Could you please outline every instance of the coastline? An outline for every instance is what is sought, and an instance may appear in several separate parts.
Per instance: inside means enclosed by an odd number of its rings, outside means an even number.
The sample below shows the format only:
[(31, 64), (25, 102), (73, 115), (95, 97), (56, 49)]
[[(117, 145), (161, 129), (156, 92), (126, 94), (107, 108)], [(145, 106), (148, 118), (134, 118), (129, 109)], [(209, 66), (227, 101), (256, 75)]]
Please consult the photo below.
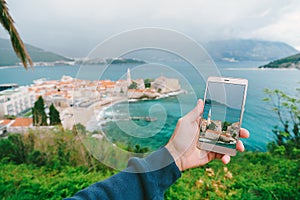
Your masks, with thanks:
[(0, 69), (5, 69), (16, 68), (20, 68), (24, 66), (15, 65), (17, 66), (0, 66)]
[(277, 71), (281, 71), (285, 70), (283, 71), (288, 70), (286, 71), (290, 70), (292, 71), (296, 70), (300, 70), (296, 68), (264, 68), (252, 67), (246, 68), (246, 67), (244, 68), (222, 68), (225, 70), (236, 70), (251, 71), (274, 71), (272, 70)]
[[(100, 117), (101, 113), (102, 113), (109, 108), (119, 103), (125, 102), (129, 100), (128, 99), (127, 97), (112, 97), (103, 101), (99, 101), (92, 105), (88, 107), (90, 115), (89, 119), (88, 120), (87, 119), (85, 124), (83, 124), (86, 128), (86, 129), (90, 131), (94, 131), (99, 129), (99, 124), (103, 124), (99, 121), (103, 119)], [(106, 123), (106, 121), (103, 121), (103, 123)]]
[[(97, 101), (98, 105), (92, 105), (89, 107), (93, 107), (93, 113), (90, 113), (90, 117), (89, 120), (87, 120), (85, 124), (82, 124), (88, 129), (86, 130), (92, 131), (99, 130), (101, 126), (106, 124), (109, 120), (103, 118), (103, 115), (106, 110), (117, 104), (124, 102), (133, 103), (142, 101), (157, 100), (175, 96), (182, 94), (186, 92), (185, 90), (181, 90), (179, 91), (173, 92), (161, 95), (161, 96), (154, 99), (129, 99), (126, 97), (115, 97), (107, 100), (103, 102), (98, 102)], [(94, 114), (94, 119), (93, 117)]]

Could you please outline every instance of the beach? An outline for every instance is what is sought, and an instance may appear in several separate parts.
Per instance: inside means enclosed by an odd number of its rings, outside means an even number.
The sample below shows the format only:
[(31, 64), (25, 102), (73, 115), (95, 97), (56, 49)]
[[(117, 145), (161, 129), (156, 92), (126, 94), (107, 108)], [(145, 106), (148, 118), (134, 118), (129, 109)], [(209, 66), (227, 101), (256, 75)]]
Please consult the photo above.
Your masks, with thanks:
[(97, 101), (95, 101), (88, 106), (84, 107), (71, 107), (67, 109), (64, 110), (63, 115), (64, 116), (65, 116), (63, 121), (65, 129), (66, 128), (71, 129), (74, 125), (79, 123), (85, 126), (88, 130), (92, 131), (95, 130), (98, 125), (99, 121), (98, 120), (99, 118), (97, 117), (102, 110), (107, 108), (117, 103), (124, 102), (122, 101), (127, 101), (127, 98), (118, 96), (119, 97), (108, 97), (104, 99)]

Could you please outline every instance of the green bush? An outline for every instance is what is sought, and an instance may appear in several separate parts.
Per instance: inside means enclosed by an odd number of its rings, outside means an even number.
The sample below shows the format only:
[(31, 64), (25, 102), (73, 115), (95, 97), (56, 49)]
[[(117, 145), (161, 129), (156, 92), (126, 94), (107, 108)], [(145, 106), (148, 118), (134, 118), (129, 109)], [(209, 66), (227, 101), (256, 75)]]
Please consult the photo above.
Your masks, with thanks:
[(300, 199), (299, 182), (300, 170), (300, 164), (299, 160), (290, 160), (284, 157), (271, 155), (270, 153), (258, 152), (248, 152), (234, 157), (229, 164), (225, 166), (219, 161), (214, 161), (203, 167), (185, 171), (182, 176), (165, 194), (165, 199), (248, 199)]
[[(273, 110), (277, 115), (279, 120), (277, 121), (280, 123), (274, 126), (273, 132), (276, 137), (274, 141), (268, 144), (268, 149), (272, 154), (277, 155), (283, 155), (289, 158), (295, 159), (300, 158), (300, 99), (294, 96), (285, 94), (284, 92), (276, 89), (274, 90), (265, 89), (264, 92), (269, 96), (263, 100), (272, 104)], [(298, 93), (295, 95), (299, 95), (300, 89), (297, 89)]]
[(77, 167), (73, 167), (65, 166), (59, 170), (51, 169), (44, 167), (37, 167), (33, 165), (19, 164), (21, 165), (11, 164), (0, 164), (1, 169), (0, 172), (0, 193), (1, 199), (19, 199), (17, 200), (30, 199), (32, 200), (37, 199), (59, 199), (67, 197), (72, 195), (93, 183), (111, 176), (111, 173), (87, 172), (81, 168)]
[(27, 133), (21, 134), (10, 134), (7, 139), (4, 138), (0, 139), (0, 160), (5, 160), (5, 162), (12, 162), (16, 164), (32, 164), (38, 166), (46, 166), (49, 168), (58, 169), (64, 166), (83, 166), (92, 169), (100, 169), (107, 170), (107, 168), (91, 156), (79, 137), (71, 131), (65, 131), (58, 127), (53, 129), (45, 130), (47, 129), (41, 129), (31, 130)]

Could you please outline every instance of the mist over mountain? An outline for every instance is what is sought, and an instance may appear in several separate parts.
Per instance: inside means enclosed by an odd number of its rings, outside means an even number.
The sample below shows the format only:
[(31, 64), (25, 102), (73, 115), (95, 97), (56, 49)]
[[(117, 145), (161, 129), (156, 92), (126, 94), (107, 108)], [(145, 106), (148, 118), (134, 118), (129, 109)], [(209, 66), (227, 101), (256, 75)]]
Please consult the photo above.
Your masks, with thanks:
[(244, 39), (236, 39), (232, 40), (227, 40), (211, 41), (204, 45), (206, 49), (215, 61), (226, 61), (230, 62), (247, 61), (270, 61), (274, 60), (299, 53), (299, 51), (287, 44), (282, 42), (264, 41), (260, 40)]
[[(219, 40), (213, 41), (206, 43), (200, 43), (211, 57), (215, 61), (220, 62), (229, 62), (252, 61), (271, 61), (299, 53), (295, 48), (287, 44), (282, 42), (264, 41), (260, 40), (242, 39), (234, 39), (230, 40)], [(181, 62), (183, 61), (180, 55), (175, 55), (169, 52), (160, 50), (147, 49), (136, 52), (129, 53), (126, 57), (136, 58), (150, 62)], [(186, 50), (189, 51), (189, 49)]]
[[(231, 40), (218, 40), (209, 42), (203, 45), (214, 61), (230, 62), (251, 61), (272, 61), (299, 53), (299, 51), (287, 44), (282, 42), (278, 42), (246, 39), (235, 39)], [(130, 53), (122, 58), (126, 58), (124, 62), (131, 62), (136, 60), (150, 62), (180, 62), (183, 60), (178, 56), (164, 51), (148, 49)], [(82, 60), (79, 59), (68, 58), (62, 55), (47, 51), (29, 44), (25, 44), (29, 54), (34, 62), (62, 63), (76, 60), (75, 64)], [(8, 39), (0, 39), (0, 66), (11, 66), (20, 63), (20, 61), (16, 56)], [(110, 59), (112, 58), (99, 58), (100, 59)]]

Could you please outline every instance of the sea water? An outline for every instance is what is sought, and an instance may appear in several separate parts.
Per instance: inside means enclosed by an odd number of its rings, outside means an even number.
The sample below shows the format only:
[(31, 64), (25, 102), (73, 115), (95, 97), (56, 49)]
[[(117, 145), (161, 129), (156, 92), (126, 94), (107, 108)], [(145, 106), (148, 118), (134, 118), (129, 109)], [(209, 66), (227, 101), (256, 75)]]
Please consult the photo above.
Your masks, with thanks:
[[(118, 115), (122, 115), (123, 110), (129, 110), (130, 116), (149, 116), (150, 113), (154, 119), (157, 116), (165, 116), (163, 125), (155, 121), (137, 120), (132, 121), (141, 133), (138, 137), (132, 136), (128, 131), (131, 127), (120, 127), (117, 121), (111, 121), (101, 125), (100, 129), (104, 131), (109, 139), (114, 143), (127, 143), (131, 145), (139, 144), (144, 147), (155, 149), (165, 144), (173, 132), (178, 119), (183, 116), (196, 105), (196, 98), (203, 98), (205, 86), (205, 82), (193, 68), (180, 63), (167, 63), (168, 66), (175, 69), (174, 73), (169, 73), (168, 68), (159, 66), (149, 69), (145, 66), (136, 70), (137, 66), (130, 64), (113, 65), (108, 68), (104, 74), (94, 75), (106, 67), (103, 65), (86, 67), (78, 73), (82, 66), (64, 66), (42, 67), (35, 67), (26, 71), (23, 67), (7, 68), (0, 68), (0, 83), (16, 83), (20, 85), (29, 85), (34, 80), (42, 78), (51, 79), (60, 79), (63, 75), (67, 75), (83, 79), (109, 79), (113, 80), (126, 79), (126, 73), (128, 68), (132, 69), (132, 79), (141, 78), (156, 78), (160, 76), (165, 76), (169, 78), (176, 78), (180, 79), (182, 83), (182, 87), (187, 88), (186, 93), (174, 97), (170, 97), (163, 99), (155, 100), (139, 101), (131, 103), (124, 103), (117, 104), (105, 110), (103, 114), (108, 112)], [(263, 91), (264, 88), (275, 89), (279, 89), (291, 95), (296, 95), (296, 88), (300, 88), (300, 70), (292, 70), (278, 69), (279, 70), (260, 69), (256, 68), (263, 63), (253, 62), (243, 62), (239, 63), (216, 63), (222, 76), (245, 78), (249, 81), (248, 91), (243, 122), (242, 126), (250, 131), (251, 137), (244, 141), (246, 148), (252, 150), (265, 151), (267, 143), (275, 139), (272, 130), (275, 125), (280, 125), (275, 112), (271, 110), (272, 106), (262, 100), (266, 95)]]

